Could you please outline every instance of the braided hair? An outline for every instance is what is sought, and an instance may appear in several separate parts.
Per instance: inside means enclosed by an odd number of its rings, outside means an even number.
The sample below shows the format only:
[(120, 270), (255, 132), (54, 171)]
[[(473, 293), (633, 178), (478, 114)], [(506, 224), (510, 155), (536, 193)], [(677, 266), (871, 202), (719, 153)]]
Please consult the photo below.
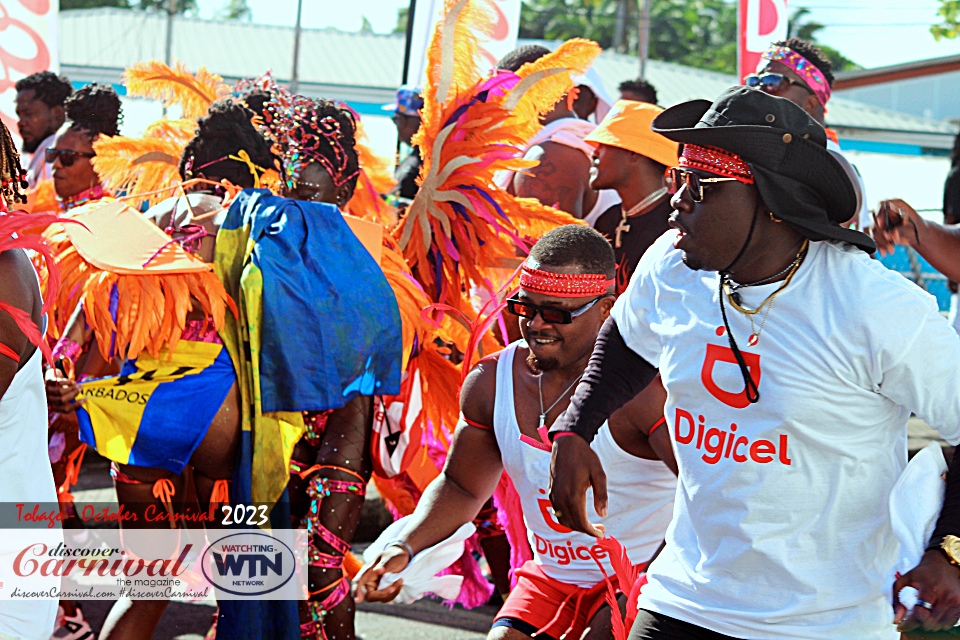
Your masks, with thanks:
[(254, 186), (254, 178), (245, 162), (229, 159), (245, 150), (255, 166), (265, 169), (275, 168), (276, 158), (271, 150), (271, 144), (257, 129), (252, 122), (254, 114), (250, 109), (230, 99), (223, 99), (213, 103), (205, 116), (198, 119), (195, 134), (184, 149), (179, 166), (180, 175), (183, 180), (188, 180), (204, 174), (224, 179), (241, 188), (250, 188)]
[(26, 172), (22, 167), (16, 144), (10, 131), (0, 119), (0, 192), (6, 204), (19, 203), (26, 203), (25, 191), (27, 187)]
[(119, 134), (119, 126), (122, 121), (122, 108), (119, 96), (111, 86), (94, 83), (82, 88), (67, 98), (64, 106), (67, 119), (70, 124), (70, 129), (81, 133), (91, 142), (95, 141), (100, 135), (115, 136)]

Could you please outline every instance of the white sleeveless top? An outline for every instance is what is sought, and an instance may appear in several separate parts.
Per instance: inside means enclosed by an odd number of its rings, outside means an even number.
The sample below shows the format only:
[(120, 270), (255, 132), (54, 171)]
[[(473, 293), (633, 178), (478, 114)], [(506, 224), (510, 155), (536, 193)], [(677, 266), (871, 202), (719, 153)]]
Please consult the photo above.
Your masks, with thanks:
[[(57, 506), (57, 495), (47, 450), (47, 405), (42, 370), (42, 354), (38, 348), (31, 358), (15, 375), (10, 385), (0, 400), (0, 502), (25, 504), (25, 510), (32, 511), (31, 503), (41, 503), (40, 510), (47, 511)], [(34, 640), (46, 640), (52, 633), (58, 605), (58, 600), (0, 601), (0, 637), (9, 636)], [(23, 537), (11, 536), (5, 543), (0, 540), (0, 559), (11, 559)], [(35, 532), (34, 537), (43, 536), (43, 542), (56, 539), (61, 532), (45, 530)], [(59, 586), (59, 579), (55, 579), (52, 586)], [(35, 583), (20, 583), (25, 588)], [(49, 586), (41, 579), (39, 586)]]
[[(550, 578), (585, 588), (595, 585), (604, 578), (592, 554), (603, 563), (605, 572), (612, 575), (609, 561), (591, 536), (569, 530), (558, 523), (553, 514), (547, 493), (551, 455), (549, 444), (522, 435), (516, 417), (513, 377), (513, 362), (517, 346), (527, 346), (523, 340), (507, 346), (498, 359), (494, 419), (494, 429), (504, 467), (519, 494), (534, 560)], [(601, 518), (594, 512), (592, 491), (587, 493), (587, 514), (590, 522), (604, 524), (608, 536), (614, 537), (624, 545), (632, 562), (636, 564), (648, 561), (661, 543), (672, 516), (677, 483), (676, 477), (663, 462), (635, 457), (622, 450), (615, 442), (605, 422), (591, 445), (600, 458), (607, 476), (608, 488), (608, 518)]]

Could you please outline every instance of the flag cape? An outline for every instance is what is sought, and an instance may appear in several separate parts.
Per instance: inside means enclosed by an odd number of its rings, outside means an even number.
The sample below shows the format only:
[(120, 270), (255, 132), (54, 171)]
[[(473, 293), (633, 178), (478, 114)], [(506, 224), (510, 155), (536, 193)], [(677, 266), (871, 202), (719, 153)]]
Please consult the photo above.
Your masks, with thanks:
[(274, 196), (263, 190), (246, 190), (235, 198), (218, 233), (215, 266), (225, 286), (239, 306), (239, 320), (227, 317), (225, 330), (220, 333), (236, 367), (242, 399), (243, 429), (250, 434), (252, 460), (239, 462), (251, 464), (250, 497), (255, 502), (275, 503), (286, 485), (292, 449), (304, 432), (302, 412), (337, 409), (357, 395), (397, 395), (400, 384), (401, 342), (399, 313), (395, 297), (377, 263), (350, 229), (337, 208), (330, 204), (300, 202)]

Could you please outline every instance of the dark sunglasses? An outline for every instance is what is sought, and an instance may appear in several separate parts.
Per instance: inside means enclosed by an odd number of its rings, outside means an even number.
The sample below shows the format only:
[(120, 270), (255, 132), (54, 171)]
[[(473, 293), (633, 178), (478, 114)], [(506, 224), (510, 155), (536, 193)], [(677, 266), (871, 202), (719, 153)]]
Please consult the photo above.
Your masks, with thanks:
[(585, 313), (590, 309), (600, 300), (614, 294), (605, 294), (576, 309), (571, 310), (553, 307), (539, 306), (518, 298), (508, 298), (507, 303), (507, 309), (510, 313), (523, 318), (533, 319), (539, 313), (544, 322), (551, 324), (571, 324), (573, 319)]
[(59, 156), (61, 165), (65, 167), (69, 167), (73, 165), (78, 157), (92, 158), (97, 154), (90, 152), (80, 152), (68, 149), (47, 148), (45, 151), (45, 162), (51, 164), (55, 162)]
[(806, 84), (800, 81), (789, 78), (783, 74), (775, 73), (765, 73), (761, 75), (755, 74), (748, 75), (745, 79), (744, 82), (747, 87), (758, 88), (768, 93), (775, 94), (779, 92), (785, 83), (788, 85), (798, 86), (811, 94), (815, 93)]
[(720, 177), (716, 178), (704, 178), (695, 173), (683, 169), (678, 167), (670, 168), (669, 187), (670, 194), (675, 194), (684, 186), (686, 186), (694, 202), (701, 203), (704, 198), (704, 184), (709, 184), (733, 181), (737, 180), (733, 178)]

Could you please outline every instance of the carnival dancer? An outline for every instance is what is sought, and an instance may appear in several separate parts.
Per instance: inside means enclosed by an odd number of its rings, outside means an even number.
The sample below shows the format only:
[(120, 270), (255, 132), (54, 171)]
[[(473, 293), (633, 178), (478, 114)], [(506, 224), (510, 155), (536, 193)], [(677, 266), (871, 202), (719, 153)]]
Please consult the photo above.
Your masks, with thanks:
[(22, 141), (22, 150), (32, 156), (27, 171), (28, 189), (34, 189), (41, 180), (48, 179), (52, 177), (52, 163), (45, 159), (45, 149), (54, 146), (54, 137), (66, 118), (64, 104), (66, 100), (74, 91), (68, 78), (49, 71), (42, 71), (23, 78), (16, 82), (16, 112), (18, 119), (18, 128)]
[[(826, 109), (834, 80), (831, 63), (824, 53), (811, 42), (797, 38), (791, 38), (785, 41), (776, 42), (763, 54), (756, 73), (744, 78), (744, 84), (789, 100), (802, 108), (825, 128)], [(868, 228), (871, 222), (870, 211), (866, 201), (865, 188), (858, 170), (846, 157), (839, 144), (839, 138), (834, 130), (826, 127), (828, 151), (833, 154), (844, 169), (852, 183), (857, 196), (857, 214), (848, 223), (855, 223), (860, 230)]]
[[(590, 188), (590, 171), (593, 149), (584, 139), (597, 125), (579, 118), (572, 108), (572, 101), (565, 98), (557, 102), (554, 109), (541, 118), (542, 128), (525, 143), (524, 158), (539, 162), (536, 166), (525, 172), (505, 173), (498, 177), (498, 182), (516, 196), (534, 198), (547, 206), (553, 206), (583, 220), (591, 226), (599, 216), (618, 200), (616, 192), (609, 189), (598, 192)], [(526, 65), (531, 65), (551, 54), (550, 50), (540, 45), (524, 45), (507, 54), (496, 64), (499, 69), (517, 72)]]
[[(664, 550), (650, 567), (632, 638), (897, 638), (894, 620), (903, 622), (904, 608), (891, 609), (890, 583), (899, 548), (885, 506), (891, 489), (906, 464), (906, 424), (912, 410), (953, 443), (960, 441), (960, 339), (941, 316), (931, 297), (869, 257), (876, 247), (868, 236), (839, 226), (855, 212), (856, 196), (845, 171), (827, 150), (824, 129), (794, 103), (740, 86), (725, 91), (714, 103), (694, 100), (668, 109), (654, 120), (652, 130), (685, 145), (679, 167), (673, 169), (673, 228), (649, 249), (601, 332), (594, 354), (567, 412), (553, 426), (551, 501), (562, 512), (561, 523), (579, 531), (596, 532), (585, 510), (585, 490), (592, 485), (597, 511), (608, 512), (602, 463), (588, 446), (605, 418), (661, 372), (668, 396), (665, 410), (679, 469), (677, 505)], [(926, 553), (919, 567), (900, 578), (894, 587), (915, 586), (923, 602), (905, 622), (940, 629), (953, 624), (960, 613), (960, 571), (938, 550)], [(960, 534), (957, 506), (947, 499), (939, 533)], [(946, 494), (954, 496), (960, 478), (951, 471)]]
[[(14, 234), (36, 223), (28, 217), (8, 214), (9, 208), (25, 202), (26, 172), (22, 169), (12, 136), (4, 124), (0, 122), (0, 500), (6, 503), (55, 503), (56, 491), (46, 452), (46, 430), (47, 414), (44, 396), (42, 366), (43, 353), (49, 354), (41, 334), (45, 310), (36, 273), (23, 247), (36, 248), (36, 244)], [(54, 629), (58, 604), (54, 599), (0, 599), (0, 637), (33, 640), (47, 640)], [(3, 548), (2, 553), (6, 557), (11, 549)]]
[(663, 110), (655, 105), (623, 100), (617, 102), (598, 127), (584, 139), (594, 147), (591, 187), (595, 189), (615, 189), (622, 201), (613, 205), (598, 218), (594, 225), (612, 244), (617, 261), (618, 291), (622, 292), (641, 257), (648, 247), (668, 229), (668, 218), (673, 209), (669, 205), (669, 195), (664, 183), (666, 168), (677, 164), (678, 144), (650, 131), (650, 123)]
[[(340, 411), (310, 412), (303, 417), (308, 431), (294, 448), (290, 463), (290, 493), (292, 518), (310, 531), (309, 600), (300, 606), (301, 635), (305, 638), (353, 638), (355, 607), (349, 596), (348, 580), (343, 576), (343, 564), (359, 522), (365, 494), (372, 472), (370, 439), (373, 415), (372, 394), (360, 395)], [(356, 123), (351, 112), (327, 100), (314, 100), (298, 95), (288, 95), (277, 88), (274, 100), (265, 104), (265, 120), (283, 152), (284, 174), (281, 191), (286, 196), (298, 201), (326, 203), (342, 208), (352, 197), (360, 171), (356, 149)]]
[[(120, 379), (103, 378), (79, 384), (63, 381), (70, 389), (56, 400), (59, 411), (77, 411), (83, 440), (114, 463), (111, 470), (120, 504), (144, 523), (146, 509), (159, 507), (160, 512), (182, 514), (186, 511), (184, 468), (189, 463), (201, 511), (228, 501), (227, 492), (241, 440), (241, 421), (234, 365), (220, 335), (229, 298), (211, 266), (186, 252), (142, 215), (110, 199), (73, 210), (91, 232), (82, 255), (94, 261), (84, 264), (83, 309), (59, 345), (63, 354), (76, 358), (76, 375), (80, 379), (90, 358), (77, 358), (81, 349), (67, 346), (91, 343), (91, 350), (105, 360), (126, 360), (122, 373), (134, 378), (124, 382), (125, 391), (151, 397), (139, 415), (112, 401), (109, 389)], [(239, 154), (239, 145), (254, 141), (246, 155), (266, 165), (273, 159), (268, 142), (253, 127), (247, 109), (214, 104), (208, 117), (200, 119), (189, 157), (214, 165), (220, 154)], [(124, 639), (150, 636), (168, 602), (123, 599), (114, 606), (104, 630), (104, 637)], [(102, 252), (102, 240), (116, 233), (127, 233), (135, 255), (155, 255), (145, 264), (134, 264), (114, 246)], [(186, 246), (195, 249), (207, 234), (173, 219), (168, 230)], [(242, 170), (230, 173), (225, 165), (219, 172), (237, 179), (242, 187), (255, 181), (246, 163), (237, 161)], [(102, 302), (110, 299), (113, 286), (119, 292), (116, 317), (103, 313)], [(73, 238), (67, 238), (58, 258), (62, 262), (79, 253)], [(159, 309), (161, 313), (135, 313), (127, 296), (139, 296), (138, 309)], [(128, 433), (123, 445), (106, 435), (119, 432)], [(173, 375), (169, 373), (178, 363), (184, 367)], [(149, 526), (170, 527), (166, 520)], [(161, 270), (151, 269), (158, 262), (165, 264)]]
[[(546, 433), (552, 421), (562, 412), (591, 355), (597, 332), (612, 308), (615, 269), (611, 247), (599, 233), (584, 226), (564, 226), (547, 233), (533, 248), (523, 267), (518, 296), (509, 300), (508, 311), (519, 316), (524, 339), (479, 362), (467, 376), (460, 397), (462, 415), (443, 474), (428, 489), (407, 527), (359, 581), (357, 600), (390, 600), (399, 592), (399, 584), (377, 591), (382, 574), (402, 571), (416, 553), (448, 537), (463, 524), (472, 520), (497, 485), (502, 471), (507, 471), (519, 494), (534, 558), (518, 570), (519, 580), (495, 620), (488, 638), (563, 637), (579, 638), (589, 626), (589, 638), (610, 638), (609, 611), (597, 616), (606, 601), (604, 574), (613, 575), (604, 552), (591, 537), (572, 532), (557, 522), (546, 495), (550, 461)], [(654, 389), (605, 425), (592, 447), (611, 472), (611, 516), (602, 520), (606, 533), (621, 541), (634, 564), (643, 565), (659, 547), (671, 515), (677, 478), (653, 451), (647, 438), (634, 429), (662, 422), (662, 390)], [(654, 436), (669, 441), (665, 429)]]

